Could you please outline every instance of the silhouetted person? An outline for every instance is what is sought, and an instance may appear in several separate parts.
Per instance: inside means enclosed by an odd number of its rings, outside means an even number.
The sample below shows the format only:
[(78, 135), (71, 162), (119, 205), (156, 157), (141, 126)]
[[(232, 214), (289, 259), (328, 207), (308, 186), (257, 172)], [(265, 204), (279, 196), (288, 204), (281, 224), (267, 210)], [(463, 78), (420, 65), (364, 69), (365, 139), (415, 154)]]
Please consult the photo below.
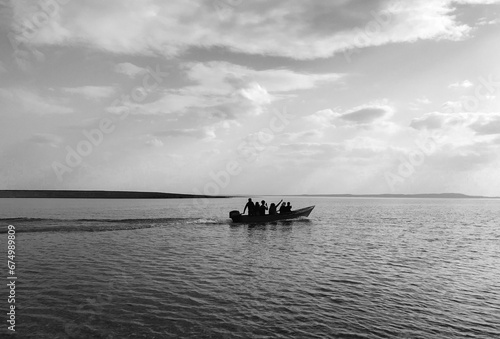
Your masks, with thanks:
[(266, 214), (266, 210), (268, 209), (266, 202), (263, 200), (261, 201), (260, 210), (260, 215), (264, 215)]
[(280, 208), (279, 210), (280, 214), (285, 214), (287, 210), (286, 203), (283, 203)]
[(277, 210), (278, 206), (282, 203), (283, 200), (282, 200), (276, 205), (275, 203), (271, 203), (270, 207), (269, 208), (269, 215), (273, 215), (277, 214)]
[(259, 203), (260, 202), (256, 202), (254, 208), (254, 209), (255, 214), (253, 215), (261, 215), (261, 209)]
[(255, 209), (254, 203), (253, 203), (251, 198), (249, 198), (248, 201), (245, 206), (243, 213), (243, 215), (248, 207), (248, 215), (254, 215)]
[(283, 204), (280, 209), (280, 214), (286, 214), (291, 212), (291, 208), (292, 208), (290, 204), (290, 202), (286, 203), (283, 203)]

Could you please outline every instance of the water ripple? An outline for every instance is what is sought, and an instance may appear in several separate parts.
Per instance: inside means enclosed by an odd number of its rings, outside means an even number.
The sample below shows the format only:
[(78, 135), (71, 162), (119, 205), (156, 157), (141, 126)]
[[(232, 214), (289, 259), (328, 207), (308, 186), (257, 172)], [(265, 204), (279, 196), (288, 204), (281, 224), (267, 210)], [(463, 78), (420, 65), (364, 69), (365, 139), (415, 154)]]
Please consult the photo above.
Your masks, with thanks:
[[(500, 209), (497, 204), (431, 201), (330, 200), (325, 198), (303, 203), (317, 206), (310, 220), (266, 225), (229, 225), (225, 218), (192, 216), (184, 217), (159, 215), (153, 208), (149, 218), (71, 218), (67, 215), (1, 219), (2, 224), (16, 224), (18, 252), (18, 275), (19, 335), (28, 338), (476, 338), (500, 338), (500, 249), (497, 243), (500, 233), (496, 220), (500, 220)], [(225, 212), (227, 201), (210, 207)], [(6, 245), (6, 235), (2, 234), (2, 247)]]

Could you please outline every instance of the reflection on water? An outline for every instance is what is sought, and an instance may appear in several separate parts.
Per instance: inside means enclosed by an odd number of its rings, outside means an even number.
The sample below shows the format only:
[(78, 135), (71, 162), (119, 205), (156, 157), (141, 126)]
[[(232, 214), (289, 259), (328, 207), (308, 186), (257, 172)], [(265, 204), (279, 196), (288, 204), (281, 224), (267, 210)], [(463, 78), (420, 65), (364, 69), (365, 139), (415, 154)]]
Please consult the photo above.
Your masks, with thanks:
[[(14, 224), (19, 231), (16, 258), (19, 281), (17, 301), (19, 308), (18, 336), (25, 338), (323, 338), (500, 338), (500, 231), (498, 224), (500, 209), (496, 201), (412, 200), (290, 198), (295, 206), (317, 205), (309, 219), (250, 225), (232, 224), (226, 219), (227, 211), (243, 205), (244, 199), (214, 200), (207, 213), (185, 215), (187, 201), (140, 201), (134, 209), (130, 202), (109, 201), (109, 207), (64, 201), (64, 209), (39, 209), (32, 213), (14, 214), (12, 208), (0, 210), (3, 224)], [(5, 254), (6, 234), (1, 234), (2, 248)], [(4, 220), (8, 217), (38, 218)]]

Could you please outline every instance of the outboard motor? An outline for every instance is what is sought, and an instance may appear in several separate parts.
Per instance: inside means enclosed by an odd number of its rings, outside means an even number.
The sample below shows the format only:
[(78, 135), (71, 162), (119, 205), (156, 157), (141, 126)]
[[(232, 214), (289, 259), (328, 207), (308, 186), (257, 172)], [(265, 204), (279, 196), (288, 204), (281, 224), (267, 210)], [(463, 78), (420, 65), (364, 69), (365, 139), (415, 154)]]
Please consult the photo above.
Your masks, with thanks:
[(239, 211), (237, 210), (232, 210), (234, 211), (230, 211), (229, 216), (233, 221), (233, 222), (237, 222), (241, 220), (241, 215)]

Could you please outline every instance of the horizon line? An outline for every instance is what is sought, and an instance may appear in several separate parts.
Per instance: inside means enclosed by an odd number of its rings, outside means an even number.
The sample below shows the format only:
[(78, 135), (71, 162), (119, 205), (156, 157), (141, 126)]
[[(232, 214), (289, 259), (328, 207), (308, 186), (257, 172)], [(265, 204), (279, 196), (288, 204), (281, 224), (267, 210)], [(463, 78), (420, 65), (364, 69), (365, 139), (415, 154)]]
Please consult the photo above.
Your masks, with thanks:
[[(115, 194), (147, 195), (151, 195), (144, 198), (156, 198), (160, 199), (170, 195), (178, 198), (221, 198), (242, 197), (273, 196), (318, 197), (375, 197), (398, 198), (413, 197), (430, 198), (434, 197), (453, 198), (473, 198), (500, 199), (500, 197), (496, 196), (471, 195), (460, 193), (452, 193), (448, 192), (438, 193), (379, 193), (363, 194), (341, 193), (319, 193), (287, 194), (237, 194), (215, 195), (202, 195), (182, 193), (168, 192), (138, 191), (122, 190), (79, 190), (57, 189), (50, 190), (44, 189), (37, 189), (33, 190), (29, 189), (6, 189), (0, 191), (0, 193), (11, 193), (14, 195), (22, 193), (29, 195), (30, 193), (34, 194), (39, 193), (71, 193), (75, 194), (82, 193), (110, 194), (117, 193)], [(4, 196), (4, 198), (19, 198), (19, 196)]]

